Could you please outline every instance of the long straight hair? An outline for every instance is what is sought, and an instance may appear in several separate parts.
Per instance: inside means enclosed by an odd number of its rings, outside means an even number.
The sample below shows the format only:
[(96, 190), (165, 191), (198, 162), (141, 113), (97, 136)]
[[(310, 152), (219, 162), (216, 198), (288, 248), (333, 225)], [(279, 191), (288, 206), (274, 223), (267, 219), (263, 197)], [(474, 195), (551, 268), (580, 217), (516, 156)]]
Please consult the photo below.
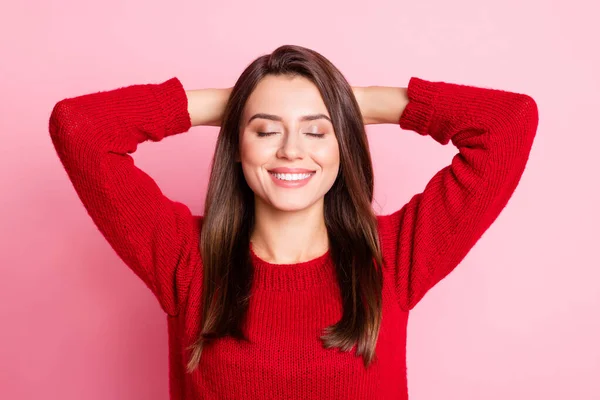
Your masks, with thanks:
[(374, 186), (372, 162), (361, 113), (351, 87), (340, 71), (327, 59), (315, 51), (300, 46), (284, 45), (270, 54), (259, 57), (244, 70), (233, 88), (224, 112), (213, 159), (201, 231), (201, 250), (203, 266), (203, 285), (201, 331), (196, 341), (187, 349), (192, 351), (186, 368), (190, 373), (198, 366), (203, 348), (221, 337), (230, 336), (239, 340), (248, 341), (241, 328), (248, 309), (253, 273), (250, 249), (250, 235), (254, 225), (254, 194), (245, 180), (240, 162), (235, 162), (239, 154), (239, 138), (242, 115), (247, 100), (261, 79), (269, 75), (303, 76), (316, 85), (329, 112), (339, 146), (340, 166), (338, 175), (332, 187), (324, 196), (324, 218), (330, 244), (330, 251), (342, 297), (343, 312), (341, 320), (335, 324), (324, 328), (321, 339), (325, 348), (337, 348), (348, 352), (356, 345), (356, 354), (363, 357), (365, 367), (369, 366), (375, 357), (375, 349), (382, 318), (382, 259), (375, 215), (371, 206)]

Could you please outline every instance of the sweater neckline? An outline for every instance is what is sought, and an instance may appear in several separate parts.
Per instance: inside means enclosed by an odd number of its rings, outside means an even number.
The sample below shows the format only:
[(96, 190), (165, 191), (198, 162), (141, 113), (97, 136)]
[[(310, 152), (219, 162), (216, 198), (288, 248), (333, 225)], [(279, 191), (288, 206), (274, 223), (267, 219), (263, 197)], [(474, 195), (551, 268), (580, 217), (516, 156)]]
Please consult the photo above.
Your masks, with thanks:
[(322, 286), (335, 281), (335, 269), (331, 259), (331, 255), (329, 249), (323, 254), (313, 259), (297, 263), (275, 264), (264, 260), (255, 253), (250, 242), (249, 250), (254, 269), (253, 288), (261, 290), (286, 291), (305, 290)]

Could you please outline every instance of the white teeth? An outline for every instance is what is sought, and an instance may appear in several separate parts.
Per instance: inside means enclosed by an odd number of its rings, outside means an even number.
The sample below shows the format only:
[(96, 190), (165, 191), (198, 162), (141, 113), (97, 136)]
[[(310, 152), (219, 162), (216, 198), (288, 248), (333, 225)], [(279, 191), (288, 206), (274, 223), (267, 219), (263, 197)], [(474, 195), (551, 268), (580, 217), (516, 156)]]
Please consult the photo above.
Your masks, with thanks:
[(278, 179), (284, 180), (287, 181), (293, 181), (305, 179), (311, 176), (312, 175), (311, 173), (297, 174), (293, 174), (285, 173), (287, 174), (279, 173), (270, 173), (273, 175)]

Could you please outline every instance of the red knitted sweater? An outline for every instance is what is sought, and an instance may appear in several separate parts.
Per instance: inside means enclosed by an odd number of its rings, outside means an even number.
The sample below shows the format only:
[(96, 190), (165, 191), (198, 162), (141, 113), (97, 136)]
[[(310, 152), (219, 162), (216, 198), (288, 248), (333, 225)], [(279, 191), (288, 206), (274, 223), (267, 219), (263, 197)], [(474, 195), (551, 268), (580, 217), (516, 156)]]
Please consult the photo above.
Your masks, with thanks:
[(409, 102), (398, 122), (401, 128), (430, 136), (444, 146), (450, 141), (459, 149), (449, 165), (434, 175), (422, 193), (416, 194), (404, 207), (390, 215), (377, 217), (384, 262), (383, 317), (374, 363), (366, 370), (362, 359), (353, 353), (324, 348), (319, 338), (323, 329), (341, 319), (341, 301), (329, 253), (307, 262), (277, 266), (261, 260), (253, 253), (255, 276), (247, 321), (243, 329), (250, 341), (249, 345), (225, 337), (204, 349), (198, 370), (189, 375), (184, 370), (188, 354), (185, 348), (198, 337), (203, 273), (199, 244), (201, 217), (192, 215), (188, 207), (165, 197), (152, 178), (135, 166), (131, 155), (144, 140), (159, 141), (166, 137), (188, 131), (191, 126), (185, 91), (177, 77), (158, 84), (135, 85), (63, 100), (55, 105), (49, 123), (50, 136), (71, 182), (98, 229), (129, 268), (151, 289), (168, 317), (170, 372), (170, 399), (407, 399), (406, 334), (408, 313), (426, 292), (458, 265), (506, 205), (518, 183), (526, 165), (538, 123), (537, 105), (531, 97), (517, 93), (411, 78), (408, 87)]

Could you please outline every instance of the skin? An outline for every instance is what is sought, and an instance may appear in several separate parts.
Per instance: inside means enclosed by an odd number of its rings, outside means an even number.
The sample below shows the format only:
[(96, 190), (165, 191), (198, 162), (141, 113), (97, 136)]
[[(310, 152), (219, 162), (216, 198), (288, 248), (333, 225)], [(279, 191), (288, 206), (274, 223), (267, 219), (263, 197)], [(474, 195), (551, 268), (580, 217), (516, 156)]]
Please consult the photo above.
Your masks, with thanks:
[[(260, 82), (246, 103), (241, 132), (240, 154), (242, 167), (246, 181), (255, 194), (255, 206), (256, 226), (250, 237), (255, 253), (278, 263), (291, 263), (320, 256), (328, 249), (328, 239), (323, 215), (324, 197), (335, 181), (340, 163), (338, 144), (328, 111), (316, 86), (304, 77), (268, 76)], [(283, 188), (275, 184), (268, 170), (277, 167), (304, 168), (315, 172), (307, 184), (299, 188)], [(277, 121), (261, 117), (249, 120), (258, 113), (270, 115), (281, 120)], [(302, 120), (302, 116), (325, 116), (312, 120)], [(278, 254), (289, 254), (289, 258), (277, 258)], [(268, 136), (260, 136), (259, 132), (269, 132)], [(301, 246), (309, 242), (312, 246)]]
[[(268, 76), (259, 83), (245, 105), (240, 132), (240, 160), (245, 178), (255, 194), (255, 228), (251, 235), (253, 250), (263, 260), (276, 264), (289, 264), (311, 260), (325, 253), (329, 247), (323, 212), (324, 196), (333, 184), (339, 169), (339, 148), (332, 125), (325, 117), (303, 122), (303, 116), (320, 114), (330, 117), (318, 90), (312, 82), (302, 77)], [(397, 124), (409, 100), (406, 88), (372, 86), (368, 87), (352, 87), (366, 124)], [(219, 126), (224, 108), (232, 88), (220, 89), (187, 90), (188, 110), (193, 125)], [(297, 167), (317, 171), (308, 184), (300, 188), (281, 188), (274, 184), (268, 170), (276, 167)], [(256, 114), (266, 114), (278, 117), (279, 121), (263, 118), (249, 119)], [(266, 136), (259, 136), (259, 132), (274, 132)], [(324, 134), (321, 138), (310, 134)]]

